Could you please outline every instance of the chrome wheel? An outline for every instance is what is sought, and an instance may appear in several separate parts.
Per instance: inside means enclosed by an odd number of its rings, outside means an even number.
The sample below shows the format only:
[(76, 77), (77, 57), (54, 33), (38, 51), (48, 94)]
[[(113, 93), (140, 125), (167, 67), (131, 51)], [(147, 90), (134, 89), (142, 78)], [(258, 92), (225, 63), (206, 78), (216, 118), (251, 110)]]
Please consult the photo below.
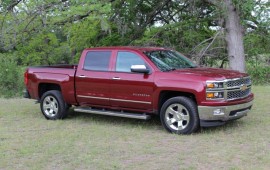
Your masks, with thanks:
[(171, 129), (176, 130), (181, 130), (185, 129), (188, 125), (190, 121), (190, 115), (188, 110), (187, 109), (187, 108), (180, 104), (172, 104), (168, 106), (165, 113), (165, 122)]
[(54, 117), (56, 116), (58, 112), (59, 106), (58, 102), (55, 97), (51, 96), (47, 96), (43, 101), (43, 111), (46, 115), (46, 116), (50, 117)]

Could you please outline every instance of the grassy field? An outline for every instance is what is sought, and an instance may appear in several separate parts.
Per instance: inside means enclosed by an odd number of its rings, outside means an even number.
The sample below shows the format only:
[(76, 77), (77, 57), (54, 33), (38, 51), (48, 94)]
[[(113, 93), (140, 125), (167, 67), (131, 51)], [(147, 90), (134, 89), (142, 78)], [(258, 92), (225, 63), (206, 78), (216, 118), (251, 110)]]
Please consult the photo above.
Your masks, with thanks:
[(174, 135), (166, 132), (157, 118), (147, 121), (110, 117), (88, 114), (77, 113), (70, 111), (70, 114), (66, 120), (50, 121), (46, 120), (41, 113), (38, 104), (34, 104), (34, 100), (20, 99), (0, 99), (0, 169), (114, 169), (270, 169), (270, 87), (252, 87), (256, 97), (253, 109), (246, 117), (221, 127), (211, 128), (204, 128), (198, 133), (187, 136)]

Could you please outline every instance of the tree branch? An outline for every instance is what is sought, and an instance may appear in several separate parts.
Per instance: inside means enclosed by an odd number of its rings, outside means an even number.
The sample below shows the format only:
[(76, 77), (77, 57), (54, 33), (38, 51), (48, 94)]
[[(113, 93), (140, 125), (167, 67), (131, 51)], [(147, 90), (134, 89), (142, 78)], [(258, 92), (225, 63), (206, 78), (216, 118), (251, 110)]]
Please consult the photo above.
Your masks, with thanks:
[(202, 58), (200, 57), (204, 56), (205, 53), (208, 49), (214, 42), (217, 37), (220, 33), (222, 31), (218, 31), (215, 35), (212, 40), (205, 49), (202, 49), (204, 50), (200, 52), (200, 54), (199, 58)]
[(207, 42), (213, 39), (213, 37), (211, 37), (201, 42), (192, 49), (190, 53), (193, 53), (198, 47)]
[(11, 4), (7, 7), (7, 11), (12, 11), (14, 7), (18, 5), (22, 0), (16, 0), (11, 3), (13, 4)]
[(147, 17), (146, 21), (144, 21), (144, 23), (139, 25), (132, 37), (132, 40), (130, 42), (131, 44), (133, 40), (139, 37), (145, 28), (152, 22), (153, 22), (154, 18), (158, 15), (165, 6), (168, 5), (169, 2), (171, 2), (171, 0), (165, 0), (159, 4), (157, 7), (153, 9)]
[(81, 15), (78, 15), (72, 16), (64, 20), (56, 22), (53, 24), (60, 25), (65, 25), (66, 23), (70, 23), (81, 20), (89, 16), (90, 16), (90, 15), (94, 10), (93, 11), (89, 11), (85, 14)]

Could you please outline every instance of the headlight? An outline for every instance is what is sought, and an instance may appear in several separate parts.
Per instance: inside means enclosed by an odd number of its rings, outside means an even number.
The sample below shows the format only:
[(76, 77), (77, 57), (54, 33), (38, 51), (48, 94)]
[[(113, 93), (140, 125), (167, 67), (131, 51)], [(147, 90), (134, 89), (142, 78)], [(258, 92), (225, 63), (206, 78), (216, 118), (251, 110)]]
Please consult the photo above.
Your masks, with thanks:
[(219, 88), (223, 88), (224, 87), (223, 82), (207, 82), (207, 88), (210, 89)]
[(211, 100), (219, 100), (224, 99), (225, 95), (224, 97), (224, 82), (220, 81), (207, 81), (206, 84), (206, 99)]

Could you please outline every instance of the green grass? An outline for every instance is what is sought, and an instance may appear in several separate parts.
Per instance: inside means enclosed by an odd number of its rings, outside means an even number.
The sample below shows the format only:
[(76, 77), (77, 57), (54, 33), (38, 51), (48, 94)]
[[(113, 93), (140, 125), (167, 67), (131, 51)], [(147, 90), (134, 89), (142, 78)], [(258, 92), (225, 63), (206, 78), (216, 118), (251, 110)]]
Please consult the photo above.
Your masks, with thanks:
[(0, 169), (269, 169), (270, 165), (270, 87), (257, 86), (252, 89), (255, 94), (255, 101), (253, 109), (246, 117), (223, 126), (214, 128), (204, 128), (198, 133), (187, 136), (169, 134), (163, 129), (159, 120), (155, 118), (149, 121), (145, 121), (121, 118), (71, 112), (66, 120), (50, 121), (46, 120), (41, 113), (38, 104), (34, 104), (34, 100), (20, 99), (0, 99)]

